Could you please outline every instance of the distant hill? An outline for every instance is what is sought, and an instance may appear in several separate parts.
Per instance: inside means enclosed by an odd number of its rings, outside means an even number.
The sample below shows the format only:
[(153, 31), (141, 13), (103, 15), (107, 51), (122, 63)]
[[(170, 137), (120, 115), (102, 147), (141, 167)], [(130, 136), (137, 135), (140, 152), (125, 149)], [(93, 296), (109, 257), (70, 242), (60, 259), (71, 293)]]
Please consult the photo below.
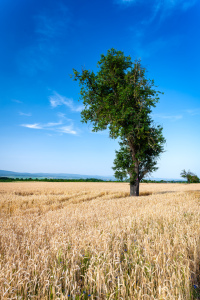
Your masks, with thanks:
[(104, 180), (116, 180), (114, 176), (108, 176), (90, 175), (71, 174), (63, 173), (24, 173), (9, 171), (4, 170), (0, 170), (0, 177), (17, 178), (44, 178), (63, 179), (81, 179), (94, 178)]

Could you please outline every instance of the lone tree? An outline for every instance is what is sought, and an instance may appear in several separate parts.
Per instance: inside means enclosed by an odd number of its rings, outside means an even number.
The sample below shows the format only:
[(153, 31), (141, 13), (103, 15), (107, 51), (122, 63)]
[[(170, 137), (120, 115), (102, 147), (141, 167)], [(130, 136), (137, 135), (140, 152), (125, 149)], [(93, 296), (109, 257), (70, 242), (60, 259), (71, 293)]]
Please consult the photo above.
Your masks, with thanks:
[(189, 170), (188, 169), (188, 173), (185, 169), (183, 171), (182, 169), (180, 176), (188, 180), (186, 181), (189, 183), (199, 183), (200, 181), (200, 180), (197, 175), (193, 173)]
[(121, 151), (116, 152), (117, 156), (114, 162), (115, 176), (122, 179), (129, 173), (130, 179), (130, 196), (139, 196), (139, 182), (146, 174), (155, 170), (156, 160), (164, 150), (163, 146), (165, 142), (162, 132), (162, 128), (154, 124), (150, 114), (158, 101), (160, 92), (155, 90), (154, 81), (146, 78), (146, 70), (141, 65), (139, 60), (132, 62), (130, 56), (125, 56), (123, 52), (113, 49), (109, 49), (106, 55), (101, 55), (101, 58), (97, 65), (99, 70), (96, 74), (92, 71), (83, 69), (81, 73), (74, 69), (73, 70), (74, 75), (72, 76), (75, 81), (79, 81), (81, 99), (83, 100), (84, 108), (81, 113), (83, 123), (92, 122), (94, 132), (101, 130), (109, 129), (109, 134), (112, 139), (120, 138)]

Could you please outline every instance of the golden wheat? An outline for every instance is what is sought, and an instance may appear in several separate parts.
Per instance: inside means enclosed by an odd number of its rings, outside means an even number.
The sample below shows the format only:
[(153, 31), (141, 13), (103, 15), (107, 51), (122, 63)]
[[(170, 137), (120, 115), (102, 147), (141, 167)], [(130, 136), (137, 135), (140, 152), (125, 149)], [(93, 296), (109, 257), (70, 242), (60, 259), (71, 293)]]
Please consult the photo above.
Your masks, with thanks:
[(141, 197), (128, 197), (130, 186), (126, 183), (45, 183), (37, 182), (17, 183), (0, 183), (0, 299), (146, 299), (198, 299), (199, 295), (200, 269), (200, 184), (141, 184)]

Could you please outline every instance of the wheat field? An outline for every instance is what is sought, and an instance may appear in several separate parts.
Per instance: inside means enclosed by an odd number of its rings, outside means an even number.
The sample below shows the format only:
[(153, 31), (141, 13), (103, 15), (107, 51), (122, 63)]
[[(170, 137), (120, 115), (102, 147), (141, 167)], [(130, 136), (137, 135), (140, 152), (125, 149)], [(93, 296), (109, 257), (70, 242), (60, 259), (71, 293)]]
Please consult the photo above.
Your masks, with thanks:
[(0, 299), (132, 299), (180, 299), (200, 299), (200, 184), (141, 184), (141, 197), (129, 197), (129, 183), (82, 183), (14, 182), (12, 183), (0, 183)]

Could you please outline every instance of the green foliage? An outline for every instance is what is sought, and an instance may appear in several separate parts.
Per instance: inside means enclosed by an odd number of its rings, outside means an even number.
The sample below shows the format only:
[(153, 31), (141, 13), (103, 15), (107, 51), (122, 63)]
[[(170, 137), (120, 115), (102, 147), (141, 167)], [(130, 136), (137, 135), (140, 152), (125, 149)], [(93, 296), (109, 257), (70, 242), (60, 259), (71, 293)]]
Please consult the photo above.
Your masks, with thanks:
[[(151, 144), (146, 144), (149, 146), (147, 147), (146, 147), (145, 151), (141, 153), (138, 150), (137, 156), (139, 163), (139, 172), (138, 172), (136, 180), (138, 179), (140, 182), (145, 176), (150, 175), (150, 174), (158, 169), (158, 167), (156, 167), (157, 162), (157, 158), (159, 157), (160, 152), (162, 152), (162, 146), (159, 141), (160, 134), (161, 128), (154, 128), (154, 129), (151, 133), (155, 144), (154, 147), (151, 147)], [(124, 143), (120, 142), (120, 150), (116, 152), (116, 157), (114, 161), (114, 165), (113, 169), (115, 172), (114, 176), (118, 179), (122, 180), (127, 178), (128, 175), (133, 177), (134, 170), (135, 166), (132, 156), (132, 152), (129, 146), (126, 141), (122, 142)], [(122, 178), (124, 179), (119, 179)]]
[(11, 182), (15, 180), (13, 178), (3, 177), (4, 176), (0, 177), (0, 182)]
[(197, 175), (193, 173), (189, 170), (188, 169), (188, 173), (185, 169), (183, 170), (182, 170), (180, 174), (182, 178), (188, 179), (187, 180), (187, 182), (190, 183), (200, 183), (200, 180)]
[(128, 175), (131, 171), (133, 167), (133, 163), (131, 155), (130, 148), (126, 145), (124, 145), (121, 141), (120, 145), (120, 149), (119, 151), (115, 151), (116, 153), (116, 157), (114, 161), (114, 165), (113, 169), (115, 172), (114, 174), (115, 178), (121, 180), (119, 181), (127, 180)]
[(80, 178), (81, 179), (65, 179), (47, 178), (16, 178), (0, 177), (0, 182), (4, 182), (21, 181), (33, 181), (50, 182), (103, 182), (105, 181), (100, 179), (94, 178), (88, 178), (84, 179)]
[[(162, 127), (154, 125), (150, 115), (152, 111), (159, 99), (159, 91), (155, 91), (154, 80), (147, 79), (145, 67), (144, 69), (138, 59), (132, 62), (130, 56), (125, 56), (123, 52), (113, 49), (109, 49), (106, 56), (101, 54), (101, 58), (97, 65), (100, 70), (96, 73), (83, 69), (81, 73), (73, 69), (74, 74), (73, 79), (79, 82), (81, 88), (80, 93), (85, 108), (81, 111), (82, 122), (87, 123), (88, 121), (92, 122), (94, 131), (109, 129), (110, 138), (120, 138), (123, 145), (117, 155), (115, 162), (115, 173), (117, 178), (123, 179), (129, 172), (131, 185), (142, 178), (146, 174), (154, 170), (155, 161), (163, 150), (163, 145), (165, 141), (162, 135)], [(131, 155), (132, 160), (127, 163), (128, 150)], [(128, 169), (124, 168), (127, 164)]]
[(158, 102), (158, 92), (152, 88), (154, 84), (153, 80), (149, 80), (145, 78), (145, 69), (141, 66), (140, 61), (131, 62), (131, 56), (125, 57), (123, 52), (112, 49), (108, 51), (107, 56), (101, 55), (101, 59), (98, 63), (99, 71), (96, 75), (92, 72), (83, 69), (81, 74), (74, 69), (74, 80), (78, 80), (82, 90), (80, 92), (85, 108), (81, 113), (83, 122), (87, 123), (89, 120), (94, 124), (93, 131), (103, 130), (109, 127), (110, 135), (113, 138), (121, 137), (132, 138), (133, 134), (142, 137), (148, 129), (148, 125), (152, 122), (147, 117), (150, 112), (151, 114), (151, 107), (155, 107), (155, 103)]
[(200, 183), (200, 177), (199, 179), (197, 175), (193, 175), (190, 179), (190, 183)]

